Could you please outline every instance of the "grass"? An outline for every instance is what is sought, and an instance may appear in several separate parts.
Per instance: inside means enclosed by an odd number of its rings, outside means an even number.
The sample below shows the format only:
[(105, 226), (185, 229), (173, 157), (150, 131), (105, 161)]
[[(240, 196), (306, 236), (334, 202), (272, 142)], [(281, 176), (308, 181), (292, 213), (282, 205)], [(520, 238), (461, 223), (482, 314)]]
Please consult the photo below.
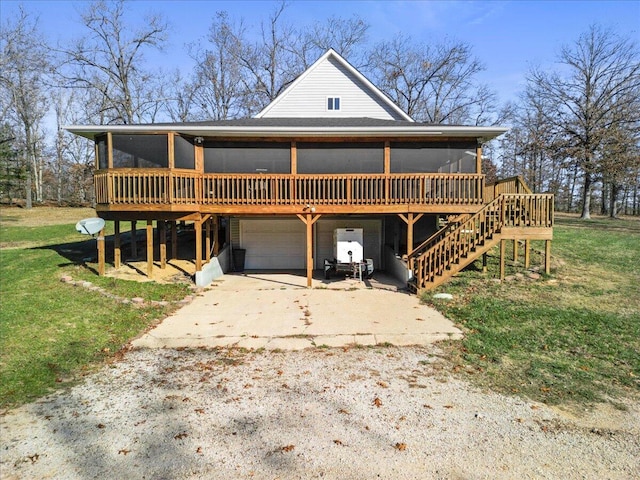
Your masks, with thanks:
[[(617, 404), (621, 398), (636, 397), (640, 391), (640, 223), (637, 219), (615, 220), (600, 218), (585, 222), (570, 216), (557, 216), (552, 247), (552, 274), (537, 281), (525, 279), (502, 283), (487, 281), (487, 277), (497, 277), (498, 263), (497, 251), (490, 258), (488, 275), (476, 269), (468, 269), (436, 291), (423, 294), (423, 301), (431, 303), (460, 326), (466, 334), (463, 341), (449, 342), (447, 348), (458, 368), (483, 387), (506, 393), (515, 393), (550, 404), (571, 403), (579, 404), (606, 401)], [(443, 291), (454, 294), (454, 300), (449, 302), (432, 300), (432, 294)], [(543, 245), (534, 243), (533, 265), (541, 265)], [(506, 275), (524, 271), (523, 267), (512, 262)]]
[[(114, 301), (99, 293), (60, 282), (60, 277), (67, 274), (78, 280), (88, 280), (114, 294), (125, 298), (142, 297), (148, 300), (180, 301), (188, 292), (185, 284), (164, 285), (153, 283), (142, 283), (97, 276), (82, 262), (82, 258), (95, 253), (95, 242), (76, 233), (74, 229), (75, 222), (57, 225), (25, 226), (18, 214), (12, 215), (3, 210), (0, 222), (0, 288), (2, 294), (2, 303), (0, 311), (0, 408), (6, 408), (27, 402), (60, 387), (72, 384), (86, 373), (110, 360), (132, 339), (169, 313), (173, 307), (127, 305)], [(68, 222), (69, 209), (61, 209), (66, 215), (60, 215), (61, 221)]]

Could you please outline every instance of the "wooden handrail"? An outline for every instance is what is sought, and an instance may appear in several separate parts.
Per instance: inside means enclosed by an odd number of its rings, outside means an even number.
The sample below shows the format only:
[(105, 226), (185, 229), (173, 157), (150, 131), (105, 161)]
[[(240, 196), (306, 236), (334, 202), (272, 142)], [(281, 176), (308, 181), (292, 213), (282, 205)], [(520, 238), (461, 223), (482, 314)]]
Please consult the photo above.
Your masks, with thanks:
[(118, 168), (98, 171), (95, 175), (96, 198), (99, 204), (131, 205), (166, 204), (194, 204), (231, 206), (242, 205), (276, 206), (281, 205), (408, 205), (482, 205), (484, 196), (484, 176), (475, 174), (447, 174), (431, 173), (387, 174), (233, 174), (203, 173), (181, 169), (146, 169)]
[(485, 193), (485, 200), (487, 203), (498, 197), (500, 194), (515, 193), (521, 193), (532, 194), (532, 192), (522, 177), (519, 175), (499, 180), (486, 186)]

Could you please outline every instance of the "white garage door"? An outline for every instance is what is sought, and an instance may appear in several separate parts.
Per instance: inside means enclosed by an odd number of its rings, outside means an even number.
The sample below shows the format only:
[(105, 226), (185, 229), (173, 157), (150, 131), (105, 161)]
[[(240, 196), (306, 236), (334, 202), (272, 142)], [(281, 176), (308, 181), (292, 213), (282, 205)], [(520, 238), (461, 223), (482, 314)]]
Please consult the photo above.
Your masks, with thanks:
[(316, 223), (316, 241), (317, 253), (315, 256), (315, 268), (323, 268), (324, 263), (324, 259), (333, 259), (333, 233), (336, 228), (363, 228), (364, 254), (365, 258), (372, 258), (374, 263), (374, 268), (381, 269), (382, 221), (377, 219), (342, 219), (320, 218)]
[(303, 222), (297, 219), (254, 219), (240, 220), (240, 240), (241, 248), (246, 249), (245, 269), (305, 269), (306, 228)]

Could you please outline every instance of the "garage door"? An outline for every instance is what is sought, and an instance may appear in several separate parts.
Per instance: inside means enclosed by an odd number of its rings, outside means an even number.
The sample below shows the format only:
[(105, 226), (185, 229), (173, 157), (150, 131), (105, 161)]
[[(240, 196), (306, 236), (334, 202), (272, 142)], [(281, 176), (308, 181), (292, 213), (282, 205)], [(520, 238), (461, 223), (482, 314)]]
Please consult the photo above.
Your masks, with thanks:
[(299, 219), (249, 219), (240, 221), (240, 240), (241, 248), (246, 249), (245, 269), (304, 269), (306, 253), (306, 227)]
[(316, 241), (317, 253), (315, 256), (315, 268), (322, 268), (324, 263), (324, 259), (331, 259), (334, 257), (333, 252), (333, 233), (336, 228), (363, 228), (364, 257), (373, 259), (375, 269), (381, 269), (382, 220), (376, 219), (340, 219), (320, 218), (316, 224)]

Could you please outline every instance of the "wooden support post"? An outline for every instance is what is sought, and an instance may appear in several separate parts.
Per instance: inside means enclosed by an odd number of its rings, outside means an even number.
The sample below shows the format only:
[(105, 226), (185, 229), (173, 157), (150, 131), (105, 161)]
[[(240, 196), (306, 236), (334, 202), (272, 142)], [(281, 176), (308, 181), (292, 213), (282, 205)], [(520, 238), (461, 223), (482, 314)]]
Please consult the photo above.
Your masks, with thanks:
[(307, 284), (308, 289), (312, 287), (313, 263), (313, 225), (321, 216), (321, 214), (314, 215), (310, 213), (305, 214), (307, 215), (297, 214), (298, 218), (306, 225), (306, 262)]
[(219, 248), (220, 244), (219, 239), (219, 216), (215, 215), (212, 220), (213, 224), (213, 252), (214, 256), (218, 256), (219, 252)]
[(194, 222), (195, 230), (196, 252), (195, 264), (196, 266), (196, 271), (202, 271), (202, 220), (200, 219)]
[(205, 257), (206, 263), (210, 262), (211, 258), (211, 243), (212, 239), (211, 237), (212, 223), (211, 218), (208, 218), (205, 223)]
[(115, 269), (119, 269), (121, 266), (121, 247), (120, 224), (120, 220), (116, 220), (114, 223), (114, 265)]
[(105, 275), (105, 233), (104, 228), (100, 230), (97, 239), (98, 263), (98, 273), (101, 277)]
[(517, 263), (518, 261), (518, 248), (519, 246), (518, 241), (519, 240), (515, 239), (513, 241), (513, 259), (514, 263)]
[(152, 279), (153, 273), (153, 220), (147, 220), (146, 230), (147, 258), (147, 276)]
[(414, 221), (414, 214), (409, 212), (408, 216), (407, 229), (407, 255), (408, 255), (412, 252), (414, 243), (413, 229)]
[(136, 259), (138, 255), (137, 252), (137, 237), (136, 222), (135, 220), (131, 222), (131, 233), (130, 231), (131, 239), (130, 246), (132, 259)]
[(172, 249), (171, 258), (173, 259), (177, 259), (178, 257), (178, 245), (177, 226), (177, 222), (172, 220), (171, 225), (171, 245)]
[(530, 266), (530, 239), (525, 239), (525, 245), (524, 260), (524, 264), (525, 268), (529, 268)]
[(482, 254), (482, 273), (487, 273), (487, 254), (486, 252)]
[(506, 240), (500, 240), (500, 271), (499, 276), (500, 274), (500, 280), (504, 280), (505, 276), (505, 250)]
[(290, 163), (290, 173), (293, 175), (297, 174), (297, 145), (295, 141), (293, 141), (292, 143), (291, 141)]
[(312, 287), (313, 264), (313, 231), (312, 214), (308, 213), (306, 219), (306, 253), (307, 287), (310, 288)]
[(383, 165), (383, 171), (385, 175), (385, 182), (384, 201), (388, 202), (391, 195), (391, 191), (390, 190), (391, 186), (390, 181), (390, 171), (391, 173), (390, 164), (390, 142), (386, 140), (384, 144)]
[(159, 238), (160, 264), (160, 269), (166, 269), (167, 257), (167, 239), (166, 230), (167, 230), (165, 221), (158, 221)]
[(549, 275), (550, 273), (551, 261), (551, 240), (545, 240), (545, 274)]
[(482, 171), (482, 145), (479, 140), (476, 149), (476, 173), (481, 175)]
[(415, 214), (409, 212), (406, 216), (402, 214), (397, 214), (407, 225), (407, 257), (413, 250), (413, 242), (414, 244), (413, 235), (413, 227), (416, 222), (421, 219), (424, 214), (413, 215)]

